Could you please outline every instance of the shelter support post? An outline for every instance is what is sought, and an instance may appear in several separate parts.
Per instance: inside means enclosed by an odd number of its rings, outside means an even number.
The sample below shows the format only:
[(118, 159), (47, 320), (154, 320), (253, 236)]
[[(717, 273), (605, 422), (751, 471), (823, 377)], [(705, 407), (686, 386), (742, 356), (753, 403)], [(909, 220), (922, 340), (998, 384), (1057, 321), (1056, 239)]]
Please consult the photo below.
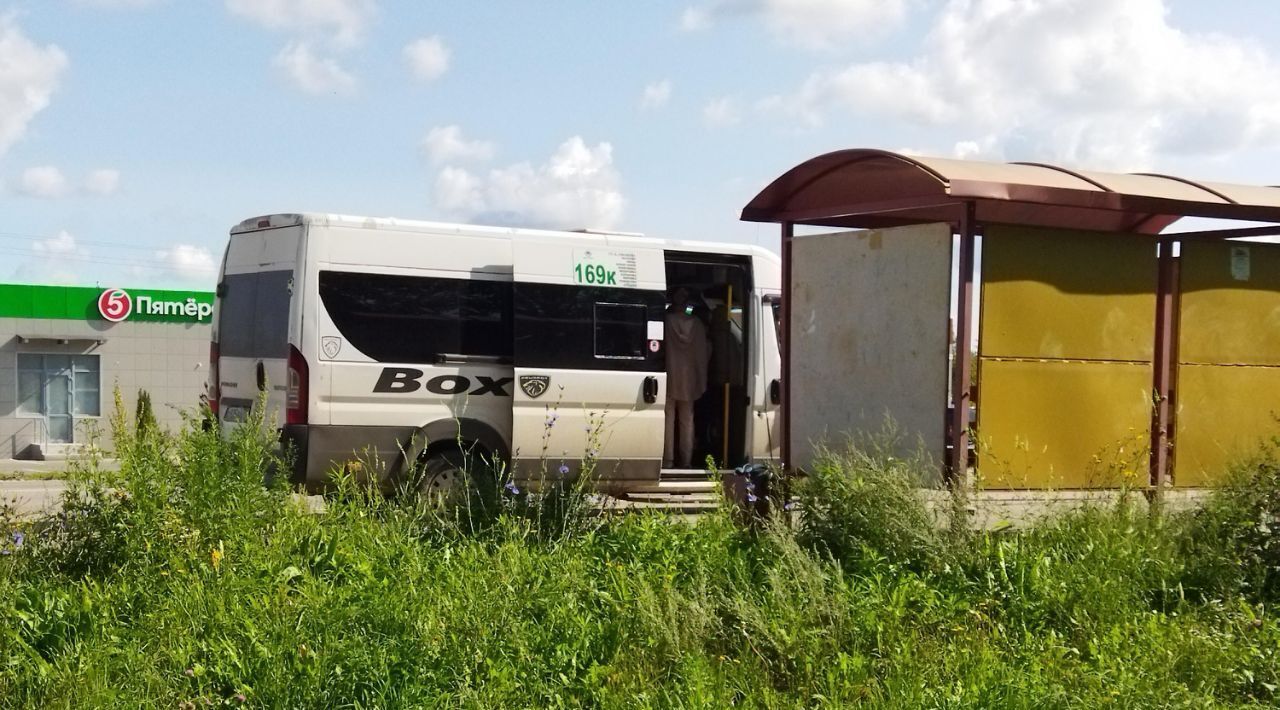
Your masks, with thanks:
[(1177, 297), (1179, 278), (1178, 260), (1174, 256), (1174, 241), (1166, 239), (1159, 242), (1153, 373), (1153, 401), (1150, 462), (1150, 485), (1155, 488), (1170, 484), (1170, 463), (1172, 448), (1174, 379), (1177, 344), (1178, 304)]
[(780, 420), (780, 459), (784, 470), (789, 471), (792, 462), (791, 439), (791, 386), (791, 344), (793, 258), (792, 253), (794, 233), (794, 224), (790, 222), (782, 222), (780, 247), (782, 264), (781, 337), (781, 346), (780, 381), (781, 397), (779, 414)]
[(959, 223), (959, 251), (958, 255), (954, 354), (952, 376), (952, 404), (950, 425), (947, 429), (949, 450), (947, 465), (948, 480), (953, 485), (962, 483), (968, 469), (969, 417), (972, 396), (971, 385), (972, 355), (970, 347), (973, 337), (973, 321), (976, 233), (976, 207), (974, 201), (964, 203)]

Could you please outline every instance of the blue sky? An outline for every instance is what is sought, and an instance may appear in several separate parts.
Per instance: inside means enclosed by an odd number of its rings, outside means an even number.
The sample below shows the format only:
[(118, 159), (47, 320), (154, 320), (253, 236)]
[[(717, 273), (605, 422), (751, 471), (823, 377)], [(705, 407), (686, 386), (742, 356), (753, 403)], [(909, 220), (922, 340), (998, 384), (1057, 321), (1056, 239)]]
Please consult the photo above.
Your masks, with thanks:
[(0, 281), (210, 287), (228, 228), (243, 218), (269, 212), (311, 211), (539, 226), (613, 228), (658, 236), (776, 244), (775, 228), (737, 222), (738, 211), (766, 182), (807, 157), (838, 148), (870, 147), (996, 160), (1043, 160), (1103, 169), (1155, 169), (1207, 179), (1280, 185), (1280, 57), (1272, 39), (1280, 21), (1280, 3), (1264, 1), (1116, 0), (697, 0), (629, 2), (418, 2), (382, 0), (0, 0)]

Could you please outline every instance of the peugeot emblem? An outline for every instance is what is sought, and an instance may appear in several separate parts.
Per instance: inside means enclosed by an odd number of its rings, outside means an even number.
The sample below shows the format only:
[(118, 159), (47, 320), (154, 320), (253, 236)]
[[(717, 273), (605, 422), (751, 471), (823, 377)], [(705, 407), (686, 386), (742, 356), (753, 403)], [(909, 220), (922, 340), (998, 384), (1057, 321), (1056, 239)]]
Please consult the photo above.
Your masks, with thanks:
[(519, 378), (519, 384), (522, 391), (530, 398), (536, 399), (543, 395), (549, 388), (550, 380), (550, 376), (538, 375), (524, 375)]

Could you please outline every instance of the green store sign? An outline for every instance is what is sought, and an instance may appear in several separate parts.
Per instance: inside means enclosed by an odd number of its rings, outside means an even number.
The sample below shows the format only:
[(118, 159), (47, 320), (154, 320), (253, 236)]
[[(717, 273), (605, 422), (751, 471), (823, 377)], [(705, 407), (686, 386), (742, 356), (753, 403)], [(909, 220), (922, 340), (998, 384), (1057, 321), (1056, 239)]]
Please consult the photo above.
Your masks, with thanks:
[(210, 323), (213, 311), (214, 293), (208, 292), (143, 289), (72, 287), (0, 284), (0, 317), (120, 322), (125, 321), (183, 323)]

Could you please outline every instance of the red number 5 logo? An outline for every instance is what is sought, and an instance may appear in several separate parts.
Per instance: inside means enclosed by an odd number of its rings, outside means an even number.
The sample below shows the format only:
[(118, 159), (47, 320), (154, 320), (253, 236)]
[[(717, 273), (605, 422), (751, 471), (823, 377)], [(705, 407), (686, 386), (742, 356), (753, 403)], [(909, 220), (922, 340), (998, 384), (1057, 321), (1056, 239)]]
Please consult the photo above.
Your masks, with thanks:
[(122, 289), (108, 289), (103, 291), (98, 300), (98, 309), (103, 318), (111, 322), (119, 322), (125, 320), (129, 315), (132, 309), (132, 302), (128, 293)]

